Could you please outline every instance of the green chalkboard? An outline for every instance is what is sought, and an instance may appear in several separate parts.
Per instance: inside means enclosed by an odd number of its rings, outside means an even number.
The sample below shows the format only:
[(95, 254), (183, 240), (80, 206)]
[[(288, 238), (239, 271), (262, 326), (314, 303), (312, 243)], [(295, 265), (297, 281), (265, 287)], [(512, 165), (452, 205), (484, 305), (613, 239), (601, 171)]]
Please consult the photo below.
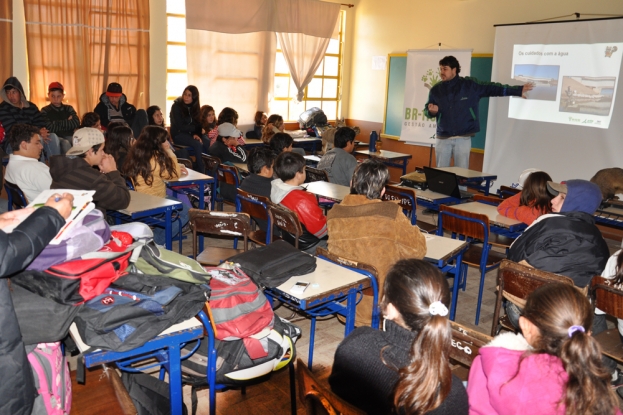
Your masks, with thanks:
[[(407, 54), (390, 54), (388, 57), (389, 65), (387, 76), (384, 127), (383, 135), (398, 138), (400, 135), (403, 116), (404, 91), (405, 87), (407, 60)], [(492, 55), (473, 55), (471, 63), (471, 76), (484, 81), (490, 81), (492, 69)], [(489, 98), (480, 99), (479, 111), (481, 130), (472, 140), (472, 150), (480, 151), (484, 150), (488, 114)]]

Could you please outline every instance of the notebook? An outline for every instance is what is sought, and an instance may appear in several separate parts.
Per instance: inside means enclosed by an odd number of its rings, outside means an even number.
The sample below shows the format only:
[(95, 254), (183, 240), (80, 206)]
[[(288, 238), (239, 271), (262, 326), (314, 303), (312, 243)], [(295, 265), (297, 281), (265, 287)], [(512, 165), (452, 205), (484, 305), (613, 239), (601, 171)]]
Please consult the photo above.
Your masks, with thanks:
[(424, 171), (428, 187), (429, 190), (446, 195), (460, 199), (468, 199), (474, 196), (470, 193), (459, 189), (459, 182), (455, 173), (445, 171), (428, 167), (424, 167)]

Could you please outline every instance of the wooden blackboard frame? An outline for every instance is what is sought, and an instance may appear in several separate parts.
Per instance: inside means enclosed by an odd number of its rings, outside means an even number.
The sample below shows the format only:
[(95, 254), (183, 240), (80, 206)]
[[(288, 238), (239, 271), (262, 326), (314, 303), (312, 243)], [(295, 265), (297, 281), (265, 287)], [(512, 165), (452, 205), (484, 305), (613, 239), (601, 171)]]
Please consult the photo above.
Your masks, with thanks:
[[(383, 126), (381, 137), (391, 139), (399, 140), (402, 121), (402, 115), (404, 99), (404, 92), (406, 76), (406, 69), (407, 53), (393, 53), (388, 55), (387, 66), (386, 87)], [(470, 76), (475, 77), (483, 81), (490, 81), (493, 58), (493, 54), (472, 54), (471, 67)], [(477, 152), (484, 153), (484, 149), (488, 114), (489, 98), (480, 99), (479, 108), (479, 115), (481, 127), (481, 131), (472, 139), (472, 151)]]

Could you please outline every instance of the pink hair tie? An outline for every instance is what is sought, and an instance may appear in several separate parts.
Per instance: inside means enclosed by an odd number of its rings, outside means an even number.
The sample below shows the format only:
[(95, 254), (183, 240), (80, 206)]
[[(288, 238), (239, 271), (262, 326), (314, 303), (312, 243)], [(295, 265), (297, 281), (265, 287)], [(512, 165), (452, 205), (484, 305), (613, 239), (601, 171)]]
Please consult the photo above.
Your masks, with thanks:
[(572, 337), (574, 333), (579, 332), (585, 333), (585, 330), (583, 326), (579, 325), (572, 325), (568, 330), (568, 335), (570, 339)]

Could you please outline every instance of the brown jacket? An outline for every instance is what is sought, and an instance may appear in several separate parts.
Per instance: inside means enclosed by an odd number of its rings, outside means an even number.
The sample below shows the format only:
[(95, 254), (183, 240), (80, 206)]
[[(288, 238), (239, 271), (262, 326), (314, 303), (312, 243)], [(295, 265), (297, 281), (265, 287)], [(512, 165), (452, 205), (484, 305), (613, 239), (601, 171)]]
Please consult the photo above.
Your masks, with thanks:
[[(375, 266), (378, 272), (379, 294), (380, 299), (383, 285), (386, 275), (393, 264), (399, 260), (411, 258), (422, 259), (426, 253), (426, 246), (425, 237), (420, 233), (419, 229), (411, 224), (398, 205), (392, 202), (383, 202), (379, 200), (369, 200), (363, 195), (347, 195), (339, 205), (335, 205), (328, 213), (327, 217), (328, 231), (329, 236), (328, 245), (329, 252), (350, 259), (366, 263)], [(372, 297), (365, 296), (357, 307), (356, 325), (371, 325)]]

